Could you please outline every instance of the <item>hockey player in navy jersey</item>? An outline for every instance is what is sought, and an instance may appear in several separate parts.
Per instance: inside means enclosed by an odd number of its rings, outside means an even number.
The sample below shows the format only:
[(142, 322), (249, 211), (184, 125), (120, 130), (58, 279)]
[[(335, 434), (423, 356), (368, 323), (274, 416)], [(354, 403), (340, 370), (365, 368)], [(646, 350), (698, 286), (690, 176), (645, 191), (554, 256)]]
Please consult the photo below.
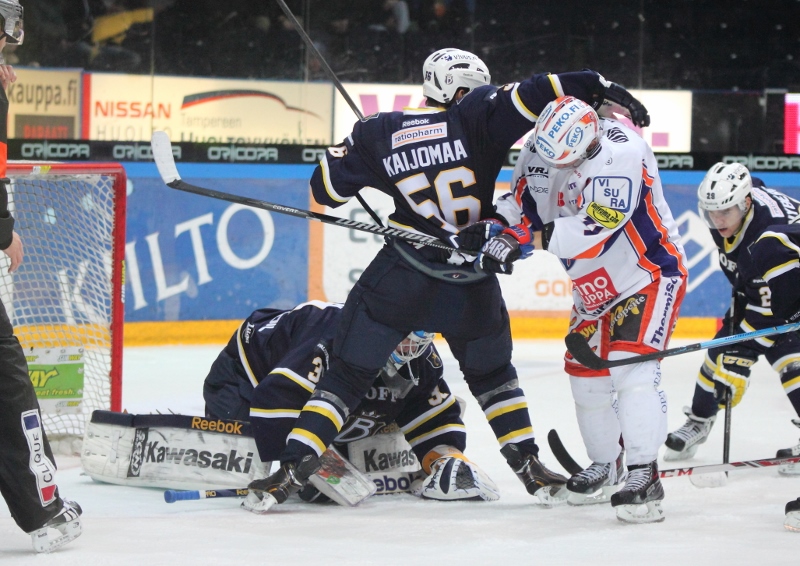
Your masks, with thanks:
[[(733, 315), (734, 333), (750, 332), (782, 324), (776, 309), (778, 297), (769, 291), (773, 286), (763, 279), (764, 271), (755, 267), (752, 244), (769, 229), (786, 225), (797, 220), (800, 203), (775, 190), (767, 188), (760, 179), (752, 177), (745, 165), (717, 163), (708, 172), (698, 189), (699, 211), (708, 224), (718, 249), (721, 269), (732, 285), (736, 299), (727, 313), (715, 339), (730, 335), (730, 320)], [(747, 389), (752, 365), (763, 355), (778, 374), (785, 391), (796, 412), (800, 416), (800, 334), (793, 332), (709, 349), (698, 375), (691, 408), (685, 407), (687, 422), (667, 437), (665, 460), (690, 459), (710, 433), (722, 400), (724, 389), (729, 388), (732, 394), (732, 406), (738, 405)], [(790, 465), (781, 467), (780, 472), (800, 474), (800, 467)], [(800, 444), (792, 449), (783, 449), (778, 453), (800, 452)], [(800, 427), (800, 419), (792, 421)]]
[(297, 489), (294, 478), (307, 476), (321, 452), (340, 433), (341, 425), (367, 392), (396, 344), (414, 328), (442, 334), (458, 362), (471, 392), (481, 406), (507, 461), (529, 491), (546, 504), (564, 500), (566, 478), (547, 469), (540, 461), (525, 398), (511, 360), (512, 345), (508, 315), (495, 272), (510, 272), (514, 260), (531, 252), (530, 233), (522, 229), (492, 230), (493, 200), (496, 179), (510, 146), (532, 128), (540, 111), (552, 99), (568, 93), (598, 106), (606, 96), (621, 100), (641, 125), (650, 121), (645, 108), (626, 91), (592, 71), (535, 75), (521, 82), (498, 87), (491, 86), (488, 68), (476, 55), (455, 49), (443, 49), (429, 56), (423, 66), (423, 90), (429, 108), (377, 114), (360, 120), (342, 144), (328, 149), (309, 182), (316, 202), (336, 208), (368, 185), (394, 197), (395, 209), (388, 224), (437, 236), (457, 249), (453, 254), (389, 239), (362, 275), (348, 296), (334, 341), (330, 366), (297, 421), (281, 460), (281, 469), (255, 488), (288, 492)]
[[(771, 298), (771, 308), (773, 315), (791, 323), (800, 321), (800, 224), (793, 223), (769, 226), (752, 246), (750, 251), (755, 271), (769, 287)], [(800, 533), (800, 497), (787, 503), (785, 507), (785, 529)], [(779, 450), (775, 457), (788, 457), (800, 455), (800, 444), (792, 448)], [(794, 379), (795, 383), (784, 383), (791, 400), (791, 391), (800, 386), (800, 379)], [(794, 419), (793, 423), (800, 427), (800, 419)], [(791, 470), (797, 473), (793, 464)]]
[[(301, 410), (312, 395), (328, 364), (329, 346), (342, 313), (342, 304), (311, 301), (289, 310), (261, 309), (254, 311), (241, 325), (212, 366), (203, 386), (207, 417), (250, 421), (261, 461), (278, 461)], [(449, 500), (462, 499), (496, 500), (499, 496), (498, 488), (481, 469), (465, 457), (466, 433), (460, 414), (460, 405), (443, 378), (443, 363), (428, 333), (416, 331), (404, 338), (388, 356), (375, 381), (343, 423), (333, 443), (346, 457), (348, 448), (395, 425), (410, 446), (426, 475), (414, 491), (423, 498)], [(260, 499), (254, 495), (244, 506), (255, 512), (261, 512)], [(307, 501), (319, 496), (311, 485), (300, 493)], [(390, 433), (381, 435), (383, 442), (397, 444)]]

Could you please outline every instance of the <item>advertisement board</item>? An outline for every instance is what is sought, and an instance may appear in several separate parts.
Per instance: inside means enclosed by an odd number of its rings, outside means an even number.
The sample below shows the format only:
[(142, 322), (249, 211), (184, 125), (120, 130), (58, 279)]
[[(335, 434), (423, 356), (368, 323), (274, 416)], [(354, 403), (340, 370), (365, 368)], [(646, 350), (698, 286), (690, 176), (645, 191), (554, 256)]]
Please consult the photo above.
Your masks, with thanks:
[[(632, 94), (636, 97), (647, 107), (651, 117), (651, 126), (639, 132), (656, 152), (689, 152), (691, 148), (692, 91), (631, 90)], [(365, 116), (378, 112), (402, 111), (404, 107), (420, 107), (425, 105), (421, 85), (389, 84), (346, 83), (344, 88)], [(333, 138), (335, 143), (340, 143), (352, 130), (357, 117), (338, 90), (335, 95)], [(522, 147), (523, 138), (514, 147)]]
[(800, 93), (787, 93), (785, 97), (784, 124), (784, 152), (787, 154), (800, 154)]
[[(308, 299), (308, 221), (173, 190), (164, 185), (153, 164), (129, 164), (125, 165), (130, 179), (129, 187), (126, 247), (126, 322), (242, 319), (260, 307), (289, 308)], [(225, 192), (278, 202), (292, 207), (309, 208), (308, 166), (277, 166), (271, 178), (263, 178), (268, 166), (236, 165), (203, 165), (183, 164), (180, 170), (186, 181)]]
[(80, 96), (81, 72), (77, 70), (41, 70), (30, 68), (14, 68), (18, 79), (8, 86), (9, 111), (8, 134), (9, 138), (27, 139), (76, 139), (80, 137)]
[(332, 115), (332, 86), (328, 84), (292, 82), (88, 73), (83, 76), (83, 113), (82, 138), (94, 140), (149, 141), (153, 130), (166, 130), (174, 141), (317, 145), (330, 143)]

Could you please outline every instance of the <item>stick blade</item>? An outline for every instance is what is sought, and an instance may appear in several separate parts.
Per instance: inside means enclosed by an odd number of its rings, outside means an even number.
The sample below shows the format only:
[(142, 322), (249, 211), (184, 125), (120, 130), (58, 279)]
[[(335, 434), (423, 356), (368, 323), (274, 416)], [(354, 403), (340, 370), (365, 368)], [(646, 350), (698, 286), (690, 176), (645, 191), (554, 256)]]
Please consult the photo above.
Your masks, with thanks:
[(154, 131), (151, 140), (151, 147), (154, 160), (164, 183), (168, 184), (181, 179), (176, 166), (173, 155), (171, 142), (167, 133), (163, 131)]
[(728, 478), (726, 472), (717, 472), (713, 473), (698, 475), (689, 475), (690, 482), (696, 487), (701, 488), (711, 488), (722, 487), (726, 485)]
[(594, 370), (606, 369), (606, 365), (602, 359), (598, 357), (586, 340), (580, 333), (570, 333), (565, 338), (565, 342), (567, 349), (576, 361), (588, 368)]

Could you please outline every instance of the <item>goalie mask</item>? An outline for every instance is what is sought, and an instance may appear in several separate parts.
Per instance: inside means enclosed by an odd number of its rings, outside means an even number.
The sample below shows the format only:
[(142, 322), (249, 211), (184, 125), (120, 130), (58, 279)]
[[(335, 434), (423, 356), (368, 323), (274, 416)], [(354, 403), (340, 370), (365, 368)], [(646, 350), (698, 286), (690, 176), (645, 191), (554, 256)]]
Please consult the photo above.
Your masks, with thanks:
[(414, 331), (409, 334), (394, 350), (381, 373), (381, 377), (388, 388), (392, 391), (396, 398), (404, 398), (419, 381), (413, 374), (409, 365), (407, 370), (412, 379), (407, 378), (397, 370), (403, 366), (424, 353), (432, 342), (435, 335), (422, 331)]
[(0, 0), (0, 23), (4, 34), (9, 44), (22, 44), (24, 39), (23, 20), (23, 9), (18, 0)]
[(457, 90), (461, 88), (467, 89), (468, 92), (477, 87), (490, 84), (491, 79), (488, 68), (481, 59), (472, 53), (452, 48), (438, 50), (429, 56), (423, 65), (423, 95), (446, 105), (454, 100)]
[(548, 165), (557, 168), (577, 167), (588, 157), (599, 148), (600, 138), (602, 134), (597, 113), (589, 105), (571, 96), (564, 96), (550, 102), (541, 113), (537, 121), (533, 136), (535, 151)]
[(731, 163), (727, 164), (720, 162), (710, 168), (698, 188), (698, 208), (701, 216), (710, 228), (720, 230), (720, 232), (737, 231), (749, 208), (746, 199), (752, 191), (752, 181), (748, 169), (740, 163)]

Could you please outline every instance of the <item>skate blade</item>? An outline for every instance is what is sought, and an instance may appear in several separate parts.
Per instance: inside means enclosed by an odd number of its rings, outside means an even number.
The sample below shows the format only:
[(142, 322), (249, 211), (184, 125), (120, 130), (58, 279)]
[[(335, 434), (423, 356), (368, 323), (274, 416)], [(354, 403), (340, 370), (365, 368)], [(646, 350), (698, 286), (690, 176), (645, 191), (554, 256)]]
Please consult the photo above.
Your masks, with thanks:
[[(65, 545), (82, 534), (81, 521), (78, 519), (65, 524), (59, 528), (55, 527), (46, 527), (38, 530), (31, 533), (33, 548), (38, 553), (49, 553)], [(53, 537), (54, 533), (59, 534)]]
[(719, 472), (717, 473), (701, 474), (696, 476), (692, 475), (689, 476), (690, 482), (695, 486), (699, 488), (712, 488), (721, 487), (727, 485), (728, 478), (725, 472)]
[(800, 464), (786, 464), (778, 467), (778, 474), (786, 476), (800, 476)]
[(800, 532), (800, 512), (791, 512), (786, 515), (784, 526), (786, 530), (794, 532)]
[(567, 502), (567, 498), (569, 493), (565, 485), (561, 486), (546, 486), (541, 488), (535, 492), (535, 496), (538, 498), (541, 505), (546, 508), (551, 508), (557, 506), (563, 505)]
[(696, 454), (698, 447), (698, 443), (680, 452), (667, 448), (663, 457), (664, 461), (679, 461), (691, 459)]
[(569, 505), (576, 506), (600, 504), (609, 502), (612, 495), (622, 487), (623, 483), (619, 484), (604, 486), (592, 493), (587, 494), (583, 494), (572, 492), (568, 492), (567, 502)]
[(663, 522), (665, 518), (660, 499), (655, 501), (650, 501), (644, 504), (622, 505), (615, 507), (616, 513), (618, 520), (628, 523), (637, 524), (659, 522)]
[(278, 502), (270, 493), (263, 493), (263, 498), (259, 499), (255, 493), (251, 491), (248, 495), (246, 499), (242, 502), (241, 507), (255, 514), (263, 515), (268, 513), (268, 511)]

